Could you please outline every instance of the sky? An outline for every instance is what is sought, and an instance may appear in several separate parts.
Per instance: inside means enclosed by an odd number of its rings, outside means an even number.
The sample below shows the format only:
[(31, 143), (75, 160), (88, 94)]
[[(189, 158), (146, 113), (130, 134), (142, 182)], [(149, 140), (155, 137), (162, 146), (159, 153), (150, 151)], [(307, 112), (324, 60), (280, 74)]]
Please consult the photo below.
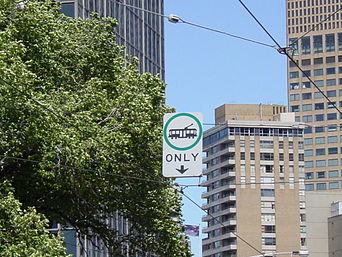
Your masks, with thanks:
[[(286, 75), (286, 57), (278, 53), (275, 49), (230, 37), (181, 23), (174, 24), (165, 20), (165, 51), (166, 79), (167, 87), (166, 94), (167, 104), (176, 108), (176, 112), (201, 112), (204, 116), (204, 123), (214, 123), (214, 109), (223, 104), (287, 104)], [(243, 8), (238, 0), (165, 0), (165, 15), (174, 14), (189, 22), (205, 26), (272, 45), (275, 45), (271, 40), (252, 18)], [(281, 46), (285, 46), (286, 40), (285, 0), (244, 0), (244, 2)], [(205, 228), (206, 223), (201, 223), (202, 216), (206, 214), (184, 197), (183, 216), (185, 224), (200, 225)], [(201, 194), (205, 188), (195, 187), (188, 187), (184, 189), (184, 193), (198, 204), (203, 205)], [(194, 257), (201, 257), (201, 237), (191, 237), (191, 244)], [(179, 184), (191, 184), (196, 186), (199, 182), (199, 178), (176, 179)]]

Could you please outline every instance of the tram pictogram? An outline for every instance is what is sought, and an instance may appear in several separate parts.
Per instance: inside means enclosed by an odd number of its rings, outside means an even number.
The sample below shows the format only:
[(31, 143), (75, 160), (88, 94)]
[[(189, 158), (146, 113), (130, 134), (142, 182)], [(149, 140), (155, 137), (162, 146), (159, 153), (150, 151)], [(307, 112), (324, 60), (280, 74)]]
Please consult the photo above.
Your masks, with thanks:
[(193, 124), (193, 123), (181, 129), (170, 129), (169, 132), (168, 137), (172, 139), (183, 138), (189, 138), (189, 139), (193, 138), (197, 136), (197, 129), (195, 128), (188, 128), (194, 125)]

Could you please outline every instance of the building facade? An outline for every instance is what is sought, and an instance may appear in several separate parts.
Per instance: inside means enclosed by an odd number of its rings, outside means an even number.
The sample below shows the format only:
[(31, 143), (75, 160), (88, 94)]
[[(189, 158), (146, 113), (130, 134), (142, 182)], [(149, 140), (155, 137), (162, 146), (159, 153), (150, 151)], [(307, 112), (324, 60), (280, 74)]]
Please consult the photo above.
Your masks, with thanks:
[[(263, 105), (261, 109), (257, 104), (255, 117), (248, 116), (249, 120), (237, 119), (245, 116), (246, 110), (250, 109), (253, 105), (242, 105), (230, 106), (224, 105), (215, 110), (216, 122), (220, 124), (204, 132), (203, 147), (205, 154), (204, 163), (206, 167), (203, 173), (207, 179), (201, 184), (208, 189), (201, 196), (207, 201), (203, 208), (209, 212), (202, 220), (208, 224), (202, 231), (208, 236), (202, 241), (202, 249), (203, 257), (242, 257), (259, 255), (259, 251), (264, 253), (285, 252), (306, 250), (306, 241), (304, 173), (303, 124), (294, 121), (294, 115), (287, 113), (276, 113), (285, 110), (284, 106)], [(257, 110), (269, 111), (270, 115), (264, 120), (260, 120), (261, 113)], [(232, 117), (233, 114), (235, 120), (231, 119), (223, 121), (221, 117)]]
[(342, 140), (341, 127), (342, 121), (340, 113), (334, 106), (341, 109), (342, 105), (342, 14), (340, 10), (342, 6), (342, 0), (287, 0), (287, 36), (288, 44), (293, 48), (293, 58), (307, 74), (332, 102), (329, 102), (295, 65), (291, 60), (288, 64), (288, 88), (289, 110), (296, 113), (296, 121), (306, 122), (308, 126), (305, 130), (305, 137), (304, 141), (305, 155), (306, 191), (341, 190), (342, 147), (340, 147)]
[[(161, 14), (164, 14), (164, 0), (143, 0), (139, 1), (123, 0), (61, 0), (61, 11), (65, 14), (70, 17), (86, 19), (90, 17), (91, 13), (95, 12), (99, 14), (103, 17), (111, 17), (116, 19), (119, 23), (116, 31), (117, 37), (117, 41), (119, 45), (125, 46), (125, 53), (131, 56), (139, 58), (139, 68), (141, 73), (148, 72), (155, 75), (158, 73), (163, 80), (165, 75), (164, 64), (164, 24), (163, 17), (148, 12), (148, 11)], [(133, 6), (138, 8), (128, 7), (127, 5)], [(146, 12), (139, 9), (147, 10)]]

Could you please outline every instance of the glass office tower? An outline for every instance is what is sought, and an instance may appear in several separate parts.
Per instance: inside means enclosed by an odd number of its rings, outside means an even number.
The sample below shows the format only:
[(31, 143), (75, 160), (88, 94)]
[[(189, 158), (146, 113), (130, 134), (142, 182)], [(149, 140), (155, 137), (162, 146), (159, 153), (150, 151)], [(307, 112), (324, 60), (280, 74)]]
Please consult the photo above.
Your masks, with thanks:
[[(139, 58), (139, 68), (142, 73), (147, 72), (154, 74), (160, 74), (161, 79), (164, 79), (164, 31), (163, 18), (157, 15), (139, 10), (140, 9), (162, 14), (164, 9), (164, 0), (141, 0), (137, 1), (129, 0), (79, 0), (67, 1), (62, 0), (62, 12), (68, 16), (76, 18), (89, 18), (92, 12), (96, 12), (105, 17), (112, 17), (118, 20), (119, 24), (117, 31), (117, 41), (119, 45), (124, 45), (126, 54)], [(137, 8), (129, 7), (127, 5), (138, 7)]]

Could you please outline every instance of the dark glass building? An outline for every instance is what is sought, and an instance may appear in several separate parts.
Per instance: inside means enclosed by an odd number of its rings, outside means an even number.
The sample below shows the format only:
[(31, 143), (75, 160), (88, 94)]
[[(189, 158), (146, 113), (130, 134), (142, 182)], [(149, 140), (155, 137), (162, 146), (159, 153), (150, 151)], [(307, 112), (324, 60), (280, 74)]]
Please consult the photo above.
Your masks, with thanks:
[(118, 44), (125, 46), (126, 54), (139, 58), (139, 68), (141, 73), (148, 72), (155, 75), (160, 74), (161, 79), (164, 79), (164, 30), (163, 17), (150, 13), (151, 12), (163, 14), (164, 8), (164, 0), (141, 0), (137, 1), (129, 0), (65, 0), (61, 0), (62, 4), (62, 12), (68, 16), (76, 18), (89, 18), (91, 13), (96, 12), (105, 17), (112, 17), (118, 20), (119, 24), (117, 31), (117, 40)]

